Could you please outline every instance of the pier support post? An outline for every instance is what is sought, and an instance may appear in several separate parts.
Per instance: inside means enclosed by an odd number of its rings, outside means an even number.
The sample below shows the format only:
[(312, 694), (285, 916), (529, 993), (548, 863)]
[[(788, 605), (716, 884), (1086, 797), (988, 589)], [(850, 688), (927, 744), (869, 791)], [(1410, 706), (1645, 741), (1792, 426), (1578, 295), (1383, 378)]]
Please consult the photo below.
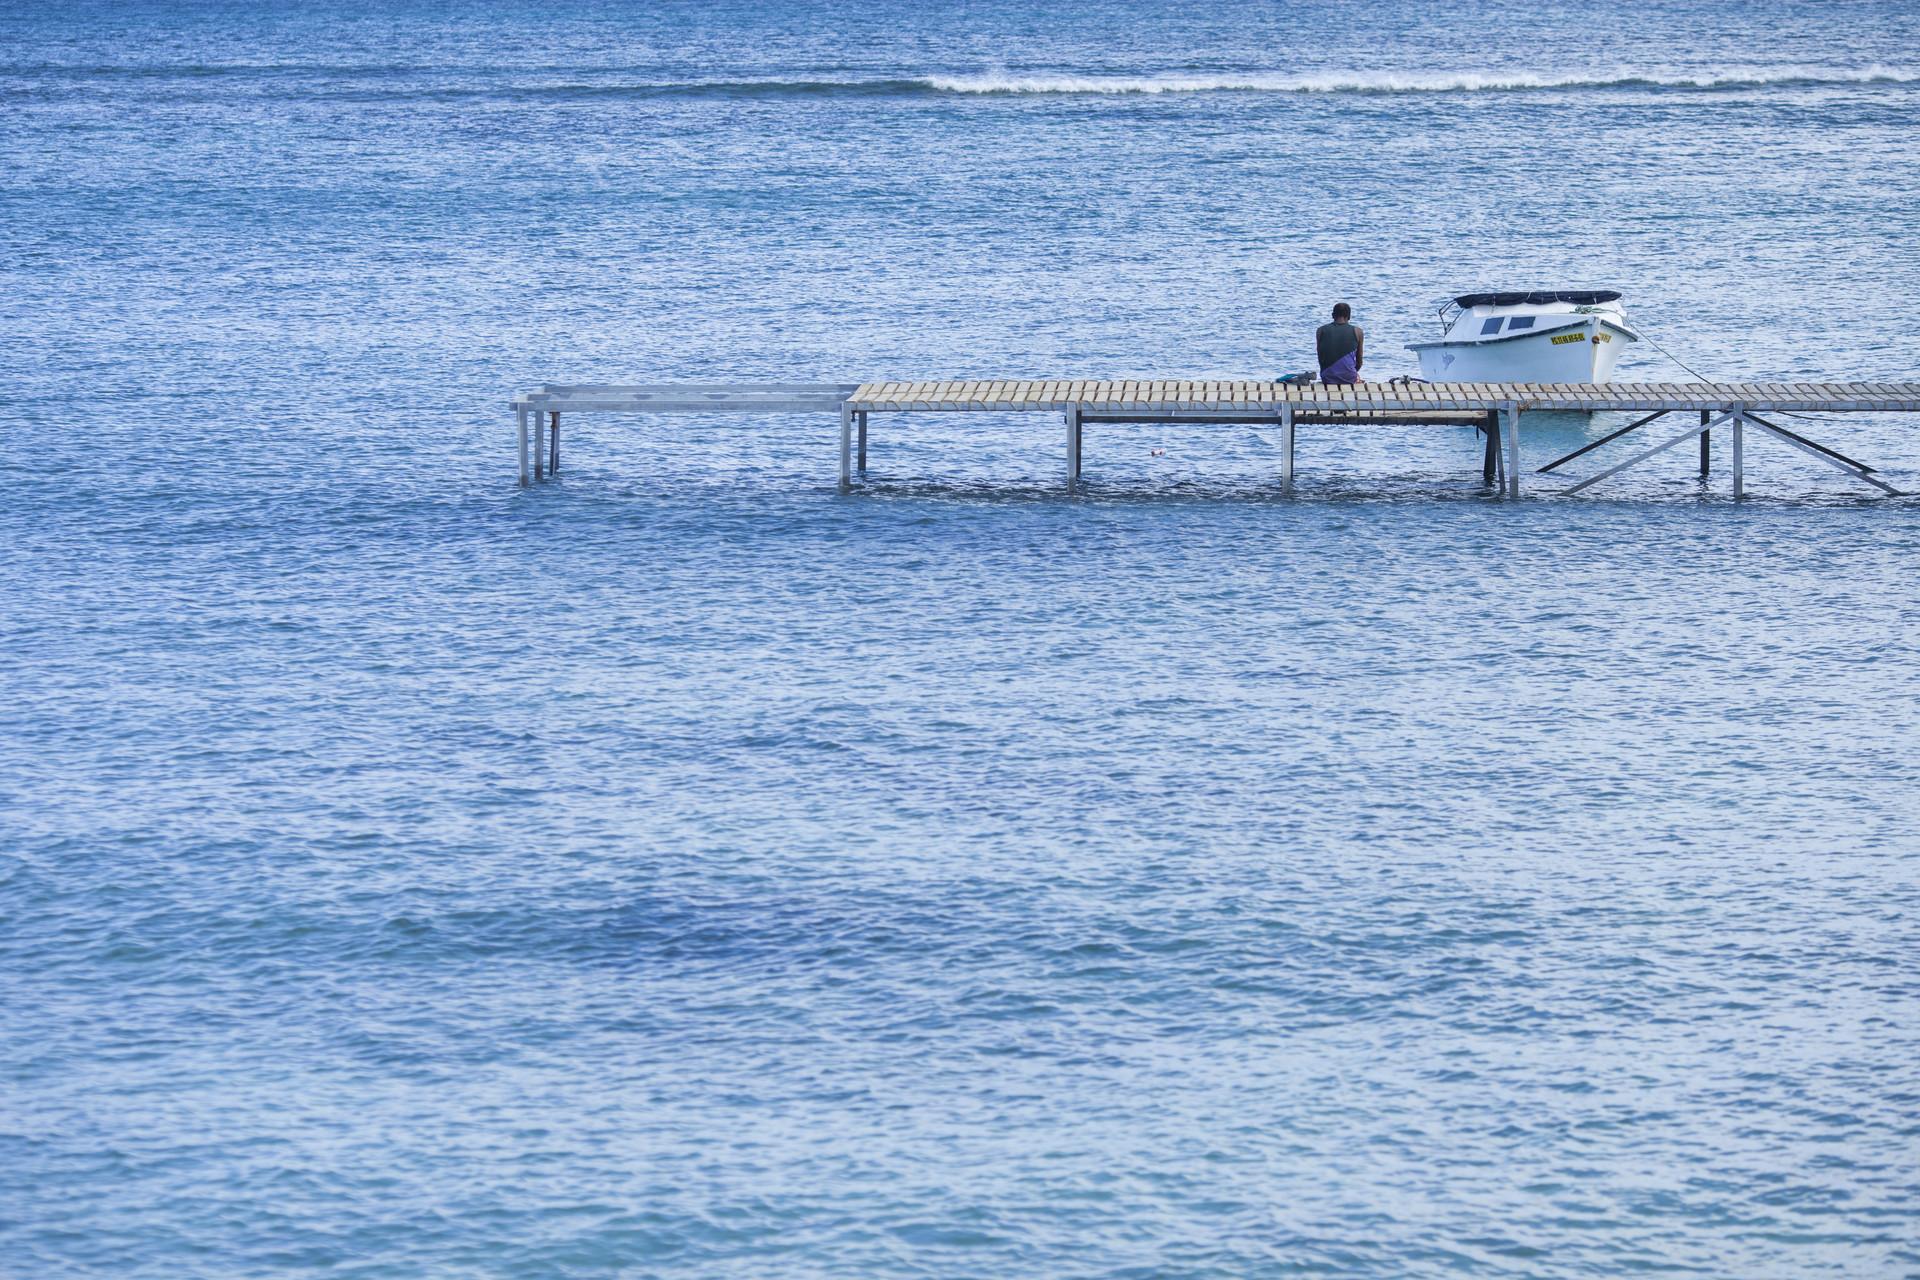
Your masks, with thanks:
[[(1699, 438), (1699, 475), (1703, 478), (1709, 477), (1710, 471), (1710, 430), (1703, 430)], [(1709, 423), (1711, 414), (1711, 410), (1700, 410), (1700, 423), (1704, 427)]]
[(1294, 407), (1290, 404), (1284, 404), (1280, 410), (1280, 416), (1283, 438), (1282, 477), (1283, 491), (1290, 494), (1293, 488), (1295, 467), (1295, 416)]
[(547, 414), (543, 411), (536, 410), (533, 415), (533, 433), (532, 444), (534, 481), (544, 480), (543, 462), (546, 443), (545, 431)]
[(1082, 413), (1077, 406), (1065, 411), (1067, 484), (1070, 491), (1079, 481), (1081, 466), (1081, 449)]
[(863, 410), (857, 413), (858, 446), (857, 457), (857, 469), (864, 477), (868, 464), (868, 412)]
[(1517, 498), (1520, 494), (1519, 422), (1520, 411), (1516, 403), (1510, 402), (1500, 410), (1506, 445), (1506, 492), (1508, 497)]
[(548, 471), (550, 476), (557, 475), (560, 463), (560, 412), (556, 410), (551, 412), (550, 429), (550, 453)]
[(840, 409), (840, 432), (839, 489), (843, 494), (851, 489), (851, 464), (853, 413), (847, 401), (842, 401)]
[(523, 406), (517, 410), (519, 459), (519, 485), (524, 488), (529, 485), (529, 469), (528, 410)]
[(1495, 411), (1488, 411), (1485, 415), (1481, 430), (1484, 436), (1483, 477), (1483, 485), (1491, 486), (1495, 483), (1499, 461), (1499, 414)]
[(1745, 493), (1744, 472), (1744, 413), (1736, 409), (1732, 416), (1732, 446), (1733, 496), (1737, 499), (1743, 498)]

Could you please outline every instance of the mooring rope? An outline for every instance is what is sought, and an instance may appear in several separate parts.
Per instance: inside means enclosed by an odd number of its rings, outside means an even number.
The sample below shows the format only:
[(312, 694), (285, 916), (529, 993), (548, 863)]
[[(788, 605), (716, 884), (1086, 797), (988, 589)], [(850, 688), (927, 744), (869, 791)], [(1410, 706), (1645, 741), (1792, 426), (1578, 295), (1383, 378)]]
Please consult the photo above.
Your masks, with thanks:
[(1711, 383), (1716, 380), (1700, 373), (1680, 360), (1655, 339), (1645, 328), (1643, 322), (1636, 322), (1636, 331), (1658, 351), (1682, 369), (1701, 381)]
[[(1705, 383), (1714, 383), (1716, 380), (1700, 373), (1680, 360), (1669, 351), (1647, 332), (1642, 322), (1636, 321), (1635, 330), (1658, 351), (1664, 356), (1685, 371)], [(1775, 410), (1779, 415), (1807, 421), (1818, 420), (1810, 415), (1782, 410)]]

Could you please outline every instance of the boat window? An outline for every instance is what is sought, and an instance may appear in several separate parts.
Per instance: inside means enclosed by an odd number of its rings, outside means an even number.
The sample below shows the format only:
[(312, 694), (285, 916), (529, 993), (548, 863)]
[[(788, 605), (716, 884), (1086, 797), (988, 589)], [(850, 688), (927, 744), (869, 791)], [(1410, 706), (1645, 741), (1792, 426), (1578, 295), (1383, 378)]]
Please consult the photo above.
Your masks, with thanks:
[(1535, 325), (1536, 317), (1532, 316), (1518, 316), (1511, 318), (1508, 327), (1509, 331), (1530, 328)]
[(1495, 317), (1485, 321), (1481, 330), (1481, 336), (1494, 334), (1500, 330), (1504, 317)]

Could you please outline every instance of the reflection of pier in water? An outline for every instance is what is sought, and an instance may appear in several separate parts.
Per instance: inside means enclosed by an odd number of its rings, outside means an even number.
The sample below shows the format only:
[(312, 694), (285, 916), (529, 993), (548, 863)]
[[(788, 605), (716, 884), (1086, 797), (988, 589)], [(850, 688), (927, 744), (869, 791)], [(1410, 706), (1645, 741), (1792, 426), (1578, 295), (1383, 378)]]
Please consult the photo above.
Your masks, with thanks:
[(1563, 490), (1569, 495), (1697, 438), (1700, 475), (1708, 475), (1710, 434), (1718, 429), (1730, 435), (1733, 496), (1745, 493), (1745, 450), (1749, 434), (1793, 448), (1887, 494), (1899, 495), (1868, 466), (1778, 424), (1779, 413), (1920, 413), (1920, 382), (1577, 384), (1387, 382), (1340, 386), (1245, 380), (972, 380), (821, 384), (661, 385), (550, 385), (516, 397), (521, 484), (558, 470), (561, 413), (588, 412), (655, 413), (836, 413), (840, 424), (839, 484), (846, 491), (867, 471), (871, 414), (983, 413), (1059, 415), (1065, 426), (1066, 483), (1072, 487), (1081, 474), (1085, 425), (1093, 423), (1251, 424), (1276, 426), (1282, 431), (1282, 484), (1292, 486), (1298, 427), (1357, 429), (1393, 426), (1475, 426), (1483, 433), (1482, 480), (1510, 497), (1520, 493), (1519, 439), (1523, 415), (1529, 411), (1626, 411), (1643, 417), (1538, 469), (1544, 473), (1672, 414), (1698, 415), (1698, 424)]

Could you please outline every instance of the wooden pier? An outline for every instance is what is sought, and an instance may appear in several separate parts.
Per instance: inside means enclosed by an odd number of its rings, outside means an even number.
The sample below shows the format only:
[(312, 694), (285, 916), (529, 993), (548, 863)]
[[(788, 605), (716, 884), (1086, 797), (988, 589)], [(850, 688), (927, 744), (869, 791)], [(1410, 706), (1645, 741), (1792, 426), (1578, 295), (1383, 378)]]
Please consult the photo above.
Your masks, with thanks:
[(1016, 380), (896, 381), (849, 384), (655, 385), (550, 385), (512, 398), (518, 421), (521, 485), (558, 470), (562, 413), (834, 413), (840, 424), (839, 484), (847, 491), (867, 469), (870, 417), (875, 414), (956, 413), (1040, 414), (1061, 419), (1068, 486), (1080, 479), (1086, 423), (1262, 424), (1281, 430), (1282, 486), (1293, 484), (1297, 427), (1352, 431), (1394, 426), (1475, 426), (1484, 434), (1482, 479), (1509, 497), (1520, 496), (1520, 432), (1524, 413), (1621, 411), (1643, 415), (1621, 429), (1536, 470), (1543, 474), (1674, 414), (1697, 415), (1697, 424), (1561, 491), (1571, 495), (1689, 441), (1699, 440), (1699, 474), (1708, 474), (1708, 439), (1716, 429), (1730, 435), (1732, 490), (1736, 498), (1745, 494), (1745, 450), (1749, 435), (1800, 451), (1885, 494), (1900, 496), (1874, 469), (1777, 422), (1779, 414), (1920, 413), (1920, 382), (1576, 384), (1427, 383), (1409, 380), (1341, 386), (1249, 380)]

